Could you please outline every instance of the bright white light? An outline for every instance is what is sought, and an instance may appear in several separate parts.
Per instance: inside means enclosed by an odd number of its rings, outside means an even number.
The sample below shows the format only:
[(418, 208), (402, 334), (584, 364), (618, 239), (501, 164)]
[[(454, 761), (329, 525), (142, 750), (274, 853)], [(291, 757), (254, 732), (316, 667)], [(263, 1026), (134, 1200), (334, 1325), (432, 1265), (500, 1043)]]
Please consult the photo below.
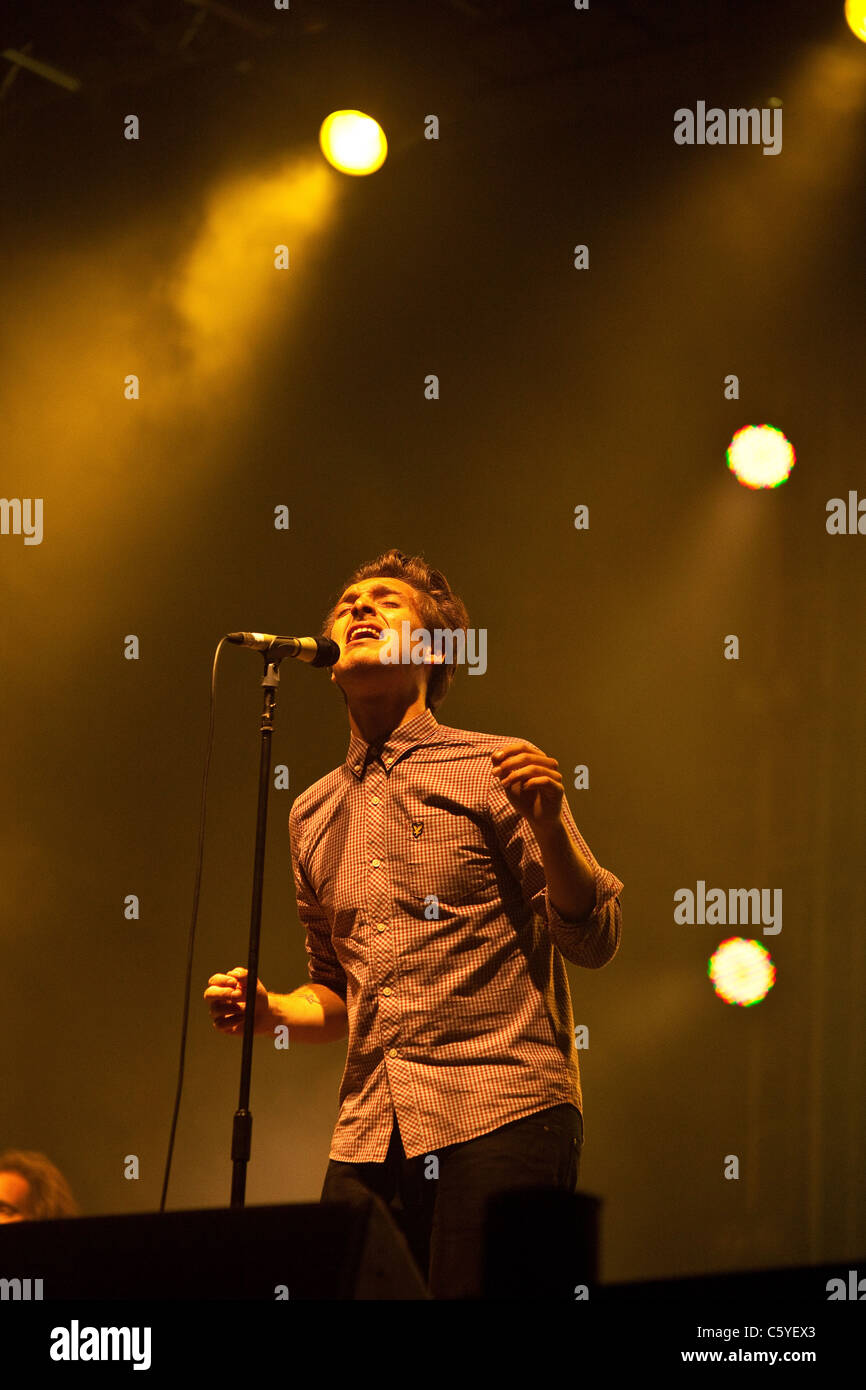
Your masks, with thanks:
[(381, 167), (387, 155), (387, 141), (381, 126), (372, 118), (359, 111), (351, 110), (342, 110), (330, 114), (323, 122), (319, 134), (320, 147), (327, 160), (339, 171), (358, 176), (373, 173)]
[(748, 1007), (763, 1000), (775, 982), (776, 971), (769, 953), (758, 941), (739, 938), (730, 938), (719, 945), (710, 960), (708, 968), (708, 975), (712, 982), (717, 996), (727, 1003)]
[(786, 481), (796, 460), (794, 449), (783, 433), (770, 425), (764, 424), (759, 426), (746, 426), (735, 434), (727, 451), (728, 467), (741, 484), (752, 489), (775, 488)]
[(845, 15), (847, 23), (856, 37), (866, 43), (866, 0), (846, 0), (845, 9)]

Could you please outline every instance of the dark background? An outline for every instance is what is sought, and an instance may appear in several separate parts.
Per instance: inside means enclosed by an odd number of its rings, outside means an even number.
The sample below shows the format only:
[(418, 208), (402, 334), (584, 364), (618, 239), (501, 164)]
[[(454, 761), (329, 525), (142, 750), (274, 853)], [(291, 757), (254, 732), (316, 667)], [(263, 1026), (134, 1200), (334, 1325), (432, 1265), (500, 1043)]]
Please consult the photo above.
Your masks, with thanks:
[[(864, 1249), (864, 644), (864, 538), (826, 534), (826, 502), (863, 486), (863, 152), (866, 57), (834, 3), (563, 3), (294, 4), (288, 13), (240, 0), (225, 15), (142, 2), (6, 7), (0, 48), (22, 49), (81, 80), (75, 95), (23, 70), (3, 90), (1, 494), (44, 499), (44, 543), (0, 535), (2, 665), (3, 1145), (42, 1150), (65, 1171), (86, 1215), (158, 1207), (175, 1084), (212, 650), (224, 631), (312, 632), (351, 569), (393, 544), (443, 568), (488, 639), (487, 674), (460, 673), (437, 717), (449, 725), (529, 738), (570, 769), (587, 763), (591, 789), (568, 793), (577, 822), (599, 861), (624, 880), (622, 950), (600, 973), (569, 967), (576, 1022), (586, 1024), (584, 1189), (604, 1197), (602, 1271), (605, 1280), (846, 1259)], [(201, 998), (209, 973), (245, 963), (254, 830), (260, 661), (233, 649), (222, 658), (184, 1096), (168, 1205), (227, 1205), (240, 1045), (215, 1034)], [(260, 973), (270, 989), (292, 990), (307, 974), (290, 877), (287, 821), (292, 797), (343, 759), (348, 735), (343, 702), (323, 673), (284, 665), (273, 757), (290, 768), (291, 790), (272, 792)], [(316, 1200), (327, 1160), (346, 1043), (276, 1052), (257, 1042), (248, 1202)], [(783, 889), (782, 933), (676, 925), (673, 894), (703, 878), (708, 886)], [(782, 99), (784, 148), (676, 146), (672, 115), (679, 106), (761, 107)], [(727, 934), (757, 935), (772, 953), (779, 979), (765, 1002), (745, 1010), (721, 1004), (705, 976), (709, 954)], [(336, 107), (359, 107), (382, 121), (391, 153), (377, 176), (352, 180), (327, 168), (316, 147), (320, 120)], [(782, 428), (799, 456), (789, 482), (766, 494), (742, 489), (725, 469), (725, 447), (743, 424)], [(273, 271), (273, 247), (290, 245), (291, 269)], [(141, 400), (123, 399), (126, 374), (141, 375)], [(572, 268), (575, 244), (590, 246), (590, 270)], [(141, 139), (122, 138), (126, 114), (139, 115)], [(426, 374), (439, 374), (441, 399), (424, 400)], [(573, 529), (576, 504), (590, 506), (590, 530)], [(126, 634), (139, 635), (140, 660), (123, 659)], [(140, 921), (123, 917), (128, 893), (140, 895)], [(276, 505), (290, 507), (290, 530), (273, 529)], [(740, 1156), (739, 1181), (722, 1176), (727, 1154)], [(740, 400), (723, 398), (726, 374), (739, 376)], [(440, 140), (422, 138), (429, 113), (441, 119)], [(729, 633), (740, 637), (740, 660), (722, 657)], [(123, 1178), (128, 1154), (140, 1157), (139, 1180)]]

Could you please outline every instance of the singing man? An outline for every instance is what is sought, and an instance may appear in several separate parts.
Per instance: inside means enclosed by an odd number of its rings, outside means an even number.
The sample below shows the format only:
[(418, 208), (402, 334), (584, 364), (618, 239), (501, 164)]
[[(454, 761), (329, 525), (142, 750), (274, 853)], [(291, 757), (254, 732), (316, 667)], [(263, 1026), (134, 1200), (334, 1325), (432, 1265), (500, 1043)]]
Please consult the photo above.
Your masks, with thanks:
[[(305, 928), (310, 983), (284, 996), (257, 982), (256, 1033), (287, 1024), (292, 1041), (349, 1040), (322, 1201), (350, 1201), (372, 1190), (391, 1208), (435, 1299), (482, 1297), (484, 1218), (489, 1198), (512, 1187), (542, 1186), (575, 1192), (584, 1138), (581, 1089), (566, 961), (594, 970), (609, 964), (620, 946), (622, 881), (598, 863), (572, 820), (557, 762), (528, 741), (447, 727), (435, 717), (456, 673), (458, 643), (405, 644), (394, 661), (394, 634), (467, 633), (469, 614), (442, 574), (419, 557), (392, 550), (356, 570), (322, 625), (342, 653), (330, 676), (345, 700), (351, 737), (345, 762), (297, 796), (289, 815), (291, 853), (299, 916)], [(212, 976), (205, 994), (218, 1031), (241, 1034), (246, 994), (245, 968)]]

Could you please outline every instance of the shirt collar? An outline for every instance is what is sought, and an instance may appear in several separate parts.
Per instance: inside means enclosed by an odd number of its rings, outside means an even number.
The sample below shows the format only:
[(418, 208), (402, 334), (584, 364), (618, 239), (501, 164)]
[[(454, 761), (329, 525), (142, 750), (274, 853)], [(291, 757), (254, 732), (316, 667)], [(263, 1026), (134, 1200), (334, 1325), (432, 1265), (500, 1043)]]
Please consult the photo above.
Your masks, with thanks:
[[(423, 713), (395, 728), (381, 748), (381, 761), (388, 770), (402, 754), (413, 747), (431, 740), (440, 727), (431, 709), (426, 708)], [(376, 757), (375, 749), (361, 737), (353, 733), (350, 739), (346, 761), (347, 768), (360, 780), (363, 776), (369, 757)]]

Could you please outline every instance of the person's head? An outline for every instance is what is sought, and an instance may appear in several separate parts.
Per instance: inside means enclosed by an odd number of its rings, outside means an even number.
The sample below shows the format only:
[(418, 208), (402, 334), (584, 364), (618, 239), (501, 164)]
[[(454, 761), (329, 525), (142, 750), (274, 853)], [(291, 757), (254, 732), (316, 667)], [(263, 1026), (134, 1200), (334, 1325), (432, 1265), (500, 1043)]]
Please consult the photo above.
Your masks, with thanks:
[(351, 574), (325, 618), (322, 631), (340, 645), (342, 655), (331, 676), (347, 696), (343, 683), (357, 685), (360, 676), (368, 690), (375, 681), (381, 689), (385, 682), (401, 681), (425, 694), (425, 705), (434, 711), (445, 698), (457, 669), (453, 646), (439, 654), (442, 659), (450, 649), (451, 659), (420, 663), (387, 663), (380, 661), (381, 639), (351, 638), (352, 629), (367, 620), (381, 633), (388, 627), (402, 634), (404, 621), (409, 624), (408, 632), (467, 631), (469, 616), (461, 599), (452, 591), (443, 573), (429, 565), (420, 555), (408, 556), (395, 548), (360, 566)]
[(7, 1150), (0, 1155), (0, 1224), (26, 1220), (47, 1220), (81, 1215), (80, 1210), (62, 1173), (45, 1155), (38, 1152)]

